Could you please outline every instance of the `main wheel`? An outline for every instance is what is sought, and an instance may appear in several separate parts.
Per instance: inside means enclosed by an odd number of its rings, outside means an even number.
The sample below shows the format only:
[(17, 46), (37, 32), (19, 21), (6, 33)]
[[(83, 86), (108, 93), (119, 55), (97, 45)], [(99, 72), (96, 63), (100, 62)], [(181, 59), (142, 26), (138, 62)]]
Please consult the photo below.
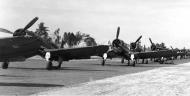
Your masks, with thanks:
[(46, 69), (48, 70), (52, 70), (53, 65), (52, 67), (52, 61), (48, 61)]
[(7, 69), (9, 64), (8, 62), (4, 62), (2, 65), (2, 69)]

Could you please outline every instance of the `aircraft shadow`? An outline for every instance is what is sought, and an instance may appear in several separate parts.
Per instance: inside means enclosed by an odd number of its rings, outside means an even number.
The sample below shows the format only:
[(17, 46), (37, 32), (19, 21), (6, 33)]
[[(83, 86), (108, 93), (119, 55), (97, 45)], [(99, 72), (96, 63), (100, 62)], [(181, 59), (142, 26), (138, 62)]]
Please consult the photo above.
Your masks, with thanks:
[(104, 71), (102, 72), (107, 71), (116, 71), (114, 70), (101, 69), (94, 69), (88, 68), (74, 67), (63, 67), (60, 69), (58, 70), (65, 70), (78, 71)]
[(10, 67), (6, 70), (11, 69), (16, 69), (29, 70), (48, 70), (45, 68), (30, 68), (18, 67)]
[(11, 75), (0, 75), (0, 77), (31, 77), (29, 76), (23, 76)]
[[(134, 67), (134, 68), (137, 67), (150, 67), (154, 68), (163, 67), (168, 67), (172, 65), (177, 65), (175, 64), (146, 64), (138, 63), (138, 65), (137, 63), (135, 67), (131, 65), (130, 63), (130, 65), (126, 64), (106, 64), (103, 66), (107, 66), (120, 67)], [(97, 64), (92, 64), (95, 65), (99, 65)]]
[[(93, 68), (95, 69), (91, 68), (87, 68), (77, 67), (61, 67), (60, 69), (54, 68), (51, 70), (48, 71), (57, 71), (55, 70), (60, 71), (60, 70), (63, 71), (103, 71), (101, 72), (110, 71), (114, 71), (116, 70), (111, 70), (105, 69), (107, 70), (101, 69), (97, 69)], [(30, 68), (16, 67), (11, 67), (6, 70), (11, 69), (16, 69), (29, 70), (44, 70), (44, 71), (48, 69), (44, 68)]]
[(64, 85), (50, 84), (34, 83), (12, 83), (0, 82), (0, 86), (11, 86), (24, 87), (63, 87)]

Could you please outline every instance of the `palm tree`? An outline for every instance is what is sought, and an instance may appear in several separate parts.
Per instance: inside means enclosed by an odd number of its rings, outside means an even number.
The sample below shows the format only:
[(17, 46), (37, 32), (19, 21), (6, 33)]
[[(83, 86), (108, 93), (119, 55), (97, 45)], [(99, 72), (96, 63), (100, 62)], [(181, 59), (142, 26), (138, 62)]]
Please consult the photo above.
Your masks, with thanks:
[(45, 27), (43, 22), (41, 22), (38, 26), (38, 27), (35, 32), (36, 34), (44, 39), (48, 39), (49, 38), (48, 33), (49, 29), (48, 31), (48, 27)]
[(94, 38), (93, 38), (89, 36), (90, 37), (85, 38), (84, 41), (85, 42), (87, 46), (96, 46), (97, 44)]
[(58, 45), (60, 44), (60, 41), (61, 37), (59, 33), (60, 29), (59, 27), (58, 29), (56, 29), (54, 33), (55, 37), (55, 44)]

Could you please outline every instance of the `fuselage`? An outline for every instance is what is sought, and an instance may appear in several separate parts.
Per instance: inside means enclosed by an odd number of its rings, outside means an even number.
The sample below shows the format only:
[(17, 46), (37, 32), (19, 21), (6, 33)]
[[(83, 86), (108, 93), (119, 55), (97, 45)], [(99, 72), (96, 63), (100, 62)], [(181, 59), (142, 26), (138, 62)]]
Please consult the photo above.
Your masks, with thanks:
[(18, 61), (25, 60), (25, 59), (39, 54), (40, 46), (41, 46), (41, 42), (37, 39), (33, 37), (29, 36), (14, 36), (16, 37), (12, 37), (2, 38), (0, 40), (0, 62), (2, 62), (9, 61), (7, 62), (14, 61)]

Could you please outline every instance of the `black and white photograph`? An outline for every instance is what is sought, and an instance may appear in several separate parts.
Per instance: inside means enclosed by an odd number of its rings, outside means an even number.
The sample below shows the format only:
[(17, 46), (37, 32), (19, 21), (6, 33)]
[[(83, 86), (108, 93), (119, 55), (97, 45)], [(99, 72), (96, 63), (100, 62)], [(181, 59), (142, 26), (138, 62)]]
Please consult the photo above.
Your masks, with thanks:
[(190, 0), (0, 0), (0, 96), (190, 96)]

